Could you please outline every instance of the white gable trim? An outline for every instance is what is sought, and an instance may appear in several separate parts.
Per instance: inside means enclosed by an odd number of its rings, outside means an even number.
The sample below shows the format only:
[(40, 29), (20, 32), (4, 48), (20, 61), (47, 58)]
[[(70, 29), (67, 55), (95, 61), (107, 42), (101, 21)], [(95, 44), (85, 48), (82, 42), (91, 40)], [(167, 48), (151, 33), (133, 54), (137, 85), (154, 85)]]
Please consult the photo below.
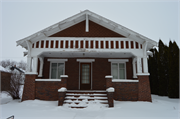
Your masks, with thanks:
[[(88, 10), (86, 10), (84, 11), (66, 19), (53, 25), (42, 30), (32, 35), (21, 40), (17, 41), (17, 45), (21, 45), (22, 47), (27, 48), (27, 44), (23, 42), (30, 40), (31, 42), (36, 41), (51, 35), (65, 29), (78, 23), (84, 20), (86, 20), (91, 20), (113, 31), (123, 35), (129, 38), (139, 41), (148, 41), (149, 43), (149, 47), (157, 46), (157, 42), (150, 39), (135, 32), (127, 28), (112, 21), (94, 13)], [(88, 16), (88, 19), (87, 19)]]

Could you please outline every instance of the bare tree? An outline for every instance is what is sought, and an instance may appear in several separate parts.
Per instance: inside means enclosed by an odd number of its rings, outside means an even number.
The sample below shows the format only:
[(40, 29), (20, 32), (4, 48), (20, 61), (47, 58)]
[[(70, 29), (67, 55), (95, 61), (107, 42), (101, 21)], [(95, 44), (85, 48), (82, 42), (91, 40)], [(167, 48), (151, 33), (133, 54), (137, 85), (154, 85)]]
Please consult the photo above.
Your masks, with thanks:
[[(5, 68), (7, 68), (7, 67), (11, 69), (11, 72), (9, 73), (12, 73), (10, 81), (7, 83), (9, 84), (8, 87), (9, 87), (5, 92), (10, 95), (13, 99), (20, 99), (20, 93), (19, 95), (20, 91), (19, 93), (21, 87), (24, 82), (25, 76), (24, 78), (24, 74), (19, 70), (21, 69), (25, 70), (26, 68), (26, 62), (22, 61), (18, 62), (11, 60), (2, 60), (0, 63), (1, 66)], [(15, 67), (17, 68), (14, 68)]]
[(5, 68), (8, 66), (13, 66), (17, 64), (17, 62), (16, 61), (12, 61), (8, 59), (9, 60), (2, 60), (0, 63), (1, 66)]
[(20, 91), (19, 93), (21, 86), (21, 84), (23, 80), (23, 75), (21, 73), (17, 72), (13, 72), (11, 78), (10, 83), (10, 87), (6, 92), (14, 99), (20, 99)]
[(18, 62), (17, 66), (18, 64), (18, 68), (20, 68), (24, 70), (25, 72), (27, 65), (27, 63), (25, 61), (21, 60), (22, 61)]

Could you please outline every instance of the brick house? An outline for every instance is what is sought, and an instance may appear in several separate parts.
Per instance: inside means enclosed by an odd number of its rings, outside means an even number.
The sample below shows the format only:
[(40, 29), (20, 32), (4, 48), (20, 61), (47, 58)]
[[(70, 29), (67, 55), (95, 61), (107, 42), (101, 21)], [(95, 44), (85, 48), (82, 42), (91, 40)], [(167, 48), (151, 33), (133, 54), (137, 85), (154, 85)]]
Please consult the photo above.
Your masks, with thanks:
[(147, 59), (148, 53), (147, 51), (158, 44), (154, 41), (131, 30), (114, 22), (92, 12), (88, 10), (86, 10), (64, 20), (21, 40), (17, 41), (17, 44), (28, 50), (25, 54), (27, 58), (28, 67), (26, 72), (25, 83), (22, 101), (27, 100), (41, 99), (42, 100), (59, 100), (58, 93), (58, 89), (65, 87), (69, 91), (73, 90), (80, 91), (88, 90), (91, 91), (105, 91), (110, 87), (114, 89), (114, 91), (107, 92), (108, 96), (108, 102), (110, 97), (115, 100), (124, 101), (151, 101), (151, 95), (149, 81), (149, 77)]

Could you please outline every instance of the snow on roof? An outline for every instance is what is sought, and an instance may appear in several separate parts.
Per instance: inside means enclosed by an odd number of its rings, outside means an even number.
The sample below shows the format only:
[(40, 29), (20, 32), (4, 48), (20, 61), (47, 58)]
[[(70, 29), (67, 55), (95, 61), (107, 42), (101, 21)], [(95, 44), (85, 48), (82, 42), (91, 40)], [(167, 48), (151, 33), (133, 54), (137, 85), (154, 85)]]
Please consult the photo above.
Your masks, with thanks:
[(3, 68), (5, 67), (0, 66), (0, 71), (7, 72), (11, 73), (10, 72), (12, 71), (8, 68), (10, 67)]

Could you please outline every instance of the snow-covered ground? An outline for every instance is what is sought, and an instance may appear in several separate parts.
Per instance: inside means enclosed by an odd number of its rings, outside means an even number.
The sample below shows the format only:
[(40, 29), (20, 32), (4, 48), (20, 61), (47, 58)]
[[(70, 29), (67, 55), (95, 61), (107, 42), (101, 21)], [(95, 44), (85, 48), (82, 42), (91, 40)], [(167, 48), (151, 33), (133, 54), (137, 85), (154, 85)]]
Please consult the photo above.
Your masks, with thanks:
[(178, 119), (180, 113), (179, 104), (179, 99), (170, 99), (167, 97), (162, 97), (154, 95), (152, 95), (152, 103), (148, 102), (141, 102), (119, 101), (114, 101), (115, 108), (108, 108), (99, 104), (100, 105), (94, 104), (88, 106), (90, 107), (83, 109), (72, 109), (65, 106), (58, 106), (57, 107), (58, 103), (57, 101), (52, 101), (32, 100), (20, 102), (20, 100), (12, 100), (11, 97), (7, 96), (5, 93), (1, 93), (1, 114), (0, 114), (2, 119), (5, 119), (13, 115), (15, 116), (15, 119)]

